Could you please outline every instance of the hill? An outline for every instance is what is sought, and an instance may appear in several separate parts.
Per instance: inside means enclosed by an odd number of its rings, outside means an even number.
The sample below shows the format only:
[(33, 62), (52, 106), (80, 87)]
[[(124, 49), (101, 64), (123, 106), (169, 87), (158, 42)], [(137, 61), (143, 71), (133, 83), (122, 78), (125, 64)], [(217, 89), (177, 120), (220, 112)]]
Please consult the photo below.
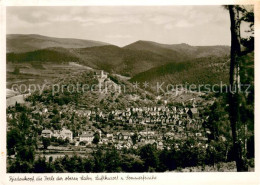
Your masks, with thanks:
[(163, 44), (161, 44), (149, 41), (138, 41), (124, 47), (126, 49), (132, 50), (145, 51), (149, 51), (172, 59), (173, 58), (177, 60), (183, 60), (183, 57), (186, 57), (185, 53), (173, 50), (169, 48), (165, 47), (163, 47)]
[(82, 63), (91, 67), (104, 70), (112, 73), (116, 73), (121, 74), (127, 76), (132, 76), (157, 66), (171, 62), (178, 61), (174, 58), (171, 59), (165, 56), (154, 53), (149, 51), (135, 50), (131, 50), (122, 48), (115, 46), (103, 46), (99, 47), (86, 48), (74, 49), (71, 50), (75, 55), (79, 57)]
[[(129, 81), (133, 82), (137, 82), (136, 81), (141, 83), (145, 82), (149, 82), (150, 87), (156, 87), (157, 82), (160, 83), (164, 83), (164, 87), (170, 84), (175, 85), (184, 84), (182, 85), (188, 84), (203, 85), (210, 84), (208, 85), (218, 84), (222, 81), (223, 84), (228, 83), (229, 75), (229, 62), (228, 57), (205, 57), (203, 58), (199, 58), (176, 63), (170, 63), (157, 67), (151, 69), (136, 75)], [(156, 89), (151, 89), (154, 90)]]
[(7, 56), (7, 61), (10, 62), (49, 62), (58, 63), (62, 62), (79, 61), (79, 58), (73, 55), (73, 53), (70, 53), (68, 49), (62, 48), (48, 48), (44, 49), (27, 52), (21, 53), (8, 53)]
[[(138, 77), (134, 77), (138, 74), (163, 65), (169, 65), (170, 69), (173, 69), (180, 62), (190, 61), (189, 64), (182, 64), (185, 65), (192, 66), (192, 60), (203, 57), (224, 57), (228, 55), (230, 48), (227, 46), (191, 46), (187, 44), (180, 44), (170, 45), (147, 41), (138, 41), (122, 48), (112, 45), (108, 45), (105, 43), (75, 39), (66, 39), (54, 38), (37, 35), (7, 35), (7, 49), (10, 53), (7, 53), (7, 62), (50, 62), (54, 63), (71, 62), (77, 62), (83, 65), (91, 67), (91, 68), (104, 70), (111, 73), (115, 73), (130, 77), (138, 78), (146, 73), (142, 74)], [(197, 72), (200, 73), (199, 69)]]
[[(129, 107), (134, 107), (152, 105), (154, 104), (154, 96), (150, 93), (145, 92), (143, 89), (135, 88), (133, 86), (130, 82), (121, 79), (115, 76), (110, 74), (102, 81), (98, 76), (101, 72), (94, 70), (87, 70), (78, 72), (73, 75), (68, 74), (59, 78), (56, 78), (51, 81), (52, 84), (59, 84), (60, 88), (62, 86), (65, 88), (61, 91), (54, 92), (51, 88), (46, 88), (42, 94), (39, 94), (39, 92), (33, 94), (27, 99), (32, 102), (33, 100), (41, 102), (47, 105), (52, 107), (54, 103), (60, 105), (58, 106), (69, 105), (76, 106), (77, 108), (98, 109), (105, 111), (117, 109), (123, 110)], [(69, 91), (71, 90), (66, 87), (74, 85), (79, 84), (78, 89), (74, 91)], [(101, 86), (97, 85), (101, 82)], [(86, 84), (90, 86), (82, 86)]]
[(229, 55), (230, 51), (230, 47), (228, 46), (191, 46), (187, 44), (181, 43), (183, 44), (172, 44), (172, 45), (156, 43), (157, 42), (145, 41), (138, 41), (124, 47), (125, 48), (133, 50), (141, 50), (150, 51), (159, 54), (164, 55), (171, 58), (175, 58), (179, 60), (181, 60), (184, 58), (197, 58), (211, 56), (215, 56), (219, 57), (227, 55)]
[(116, 73), (128, 76), (132, 76), (157, 66), (171, 62), (175, 62), (175, 59), (170, 59), (161, 55), (156, 54), (148, 51), (140, 51), (130, 50), (122, 48), (115, 46), (109, 45), (105, 46), (86, 48), (48, 48), (29, 52), (21, 53), (7, 53), (7, 61), (10, 62), (48, 62), (57, 63), (64, 62), (68, 62), (72, 61), (81, 63), (83, 65), (91, 67), (97, 69), (101, 69), (109, 72)]
[(27, 35), (19, 34), (10, 34), (6, 36), (7, 48), (7, 53), (13, 52), (17, 53), (26, 52), (53, 47), (74, 48), (82, 48), (98, 46), (109, 45), (108, 43), (101, 42), (97, 41), (87, 40), (78, 39), (66, 38), (61, 38), (49, 37), (40, 35), (32, 34)]

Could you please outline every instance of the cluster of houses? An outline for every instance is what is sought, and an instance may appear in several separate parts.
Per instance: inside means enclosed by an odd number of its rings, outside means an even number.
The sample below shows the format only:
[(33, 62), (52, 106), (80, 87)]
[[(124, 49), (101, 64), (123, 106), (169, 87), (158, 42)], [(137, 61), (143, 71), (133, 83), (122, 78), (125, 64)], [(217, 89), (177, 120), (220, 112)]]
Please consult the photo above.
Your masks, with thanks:
[[(178, 106), (168, 106), (164, 105), (151, 107), (129, 107), (123, 110), (102, 111), (96, 107), (89, 110), (85, 108), (78, 108), (73, 104), (60, 106), (56, 107), (39, 102), (28, 115), (28, 117), (36, 128), (41, 129), (41, 137), (53, 138), (52, 137), (65, 140), (68, 139), (70, 142), (80, 146), (92, 145), (96, 136), (98, 139), (97, 144), (113, 145), (119, 149), (121, 148), (138, 147), (147, 144), (156, 144), (158, 148), (163, 148), (165, 141), (173, 139), (180, 140), (184, 140), (190, 137), (194, 137), (203, 142), (207, 140), (207, 133), (211, 133), (202, 126), (204, 121), (199, 115), (199, 111), (194, 101), (192, 107)], [(101, 70), (100, 74), (95, 74), (100, 83), (108, 79), (108, 75)], [(11, 114), (8, 114), (8, 118), (13, 119), (15, 115)], [(53, 121), (55, 117), (59, 118), (57, 122)], [(40, 125), (40, 116), (43, 122)], [(126, 129), (121, 125), (127, 125)], [(83, 125), (83, 119), (85, 122)], [(74, 119), (72, 123), (72, 118)]]
[[(41, 136), (46, 137), (53, 137), (65, 139), (69, 139), (69, 141), (74, 142), (76, 146), (79, 145), (92, 145), (95, 136), (97, 135), (99, 144), (112, 144), (119, 149), (123, 148), (136, 147), (150, 143), (151, 144), (156, 144), (158, 148), (163, 148), (164, 141), (171, 139), (184, 140), (190, 137), (194, 137), (202, 141), (206, 141), (207, 139), (206, 135), (209, 130), (205, 130), (202, 126), (204, 120), (199, 117), (199, 110), (195, 107), (189, 108), (158, 106), (160, 107), (144, 107), (128, 108), (124, 111), (120, 110), (116, 110), (106, 113), (99, 110), (75, 110), (74, 112), (77, 117), (86, 119), (88, 124), (85, 128), (81, 129), (81, 132), (76, 135), (70, 130), (63, 127), (61, 130), (53, 130), (43, 129)], [(129, 125), (133, 130), (121, 130), (115, 129), (117, 124)], [(98, 128), (93, 125), (102, 123), (104, 124), (111, 123), (116, 125), (109, 128)], [(142, 125), (144, 129), (138, 132), (136, 128), (140, 125)], [(153, 127), (156, 125), (156, 129)]]
[(67, 140), (72, 141), (73, 139), (73, 135), (72, 131), (69, 130), (65, 128), (62, 128), (62, 130), (55, 130), (52, 132), (51, 130), (47, 129), (42, 130), (41, 136), (47, 138), (56, 137), (54, 138), (60, 139), (64, 139), (62, 140), (69, 139)]

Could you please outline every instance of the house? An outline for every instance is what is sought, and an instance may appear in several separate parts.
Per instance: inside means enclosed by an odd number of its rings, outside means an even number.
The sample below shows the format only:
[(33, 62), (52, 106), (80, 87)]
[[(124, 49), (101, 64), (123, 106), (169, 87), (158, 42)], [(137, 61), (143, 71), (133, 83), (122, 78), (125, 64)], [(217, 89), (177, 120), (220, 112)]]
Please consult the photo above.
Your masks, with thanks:
[(158, 149), (162, 150), (164, 145), (163, 144), (160, 140), (157, 144), (157, 149)]
[(206, 128), (205, 130), (207, 134), (211, 134), (211, 133), (210, 129)]
[(146, 139), (145, 137), (139, 135), (138, 139), (139, 141), (139, 143), (145, 143)]
[(142, 119), (143, 118), (143, 114), (140, 112), (137, 113), (137, 118)]
[(146, 139), (145, 142), (145, 144), (153, 144), (151, 145), (155, 144), (156, 144), (156, 143), (155, 139)]
[(145, 123), (150, 123), (151, 121), (151, 119), (149, 118), (145, 118)]
[(177, 123), (177, 125), (180, 125), (178, 126), (182, 125), (183, 122), (180, 120), (178, 120)]
[(107, 133), (106, 136), (107, 138), (112, 137), (113, 137), (113, 134), (109, 133)]
[(124, 140), (126, 140), (131, 139), (130, 135), (131, 137), (130, 133), (124, 132), (122, 133), (123, 139)]
[(60, 131), (60, 134), (61, 138), (66, 139), (67, 138), (71, 141), (73, 139), (73, 135), (72, 131), (69, 130), (64, 128)]
[(174, 124), (170, 123), (172, 124), (168, 124), (168, 128), (170, 128), (170, 130), (174, 130)]
[(93, 141), (94, 137), (94, 132), (90, 131), (86, 131), (88, 132), (84, 132), (81, 136), (80, 134), (79, 139), (80, 142), (85, 141), (89, 143), (91, 143)]
[(184, 136), (180, 133), (176, 133), (174, 136), (174, 139), (178, 140), (182, 138)]
[(202, 133), (198, 132), (199, 133), (195, 133), (196, 138), (197, 137), (201, 137), (202, 135)]
[(167, 125), (166, 123), (162, 123), (161, 127), (162, 129), (166, 129)]
[(184, 127), (180, 126), (176, 129), (178, 129), (178, 132), (183, 132), (184, 131)]
[(90, 117), (91, 113), (91, 110), (86, 110), (85, 112), (87, 117)]
[(53, 134), (52, 136), (56, 138), (60, 138), (60, 131), (59, 130), (55, 130), (54, 129)]
[(49, 112), (48, 111), (47, 107), (46, 109), (45, 107), (42, 112), (45, 113)]
[[(201, 136), (200, 138), (199, 136), (199, 140), (202, 141), (208, 141), (208, 138), (206, 137)], [(206, 145), (206, 147), (207, 147), (207, 146)]]
[(49, 130), (46, 129), (42, 131), (41, 136), (47, 138), (51, 138), (53, 134), (54, 133), (50, 130)]
[(114, 141), (114, 137), (113, 134), (106, 134), (106, 137), (107, 141), (113, 142)]
[(192, 132), (187, 132), (187, 136), (189, 137), (193, 137), (194, 135), (194, 133)]
[(119, 133), (118, 134), (118, 140), (127, 140), (131, 139), (131, 133), (127, 132), (121, 132)]
[(199, 115), (198, 110), (197, 108), (190, 108), (187, 113), (189, 114), (187, 115), (191, 116), (189, 117), (193, 119), (198, 118)]
[(34, 115), (40, 114), (41, 116), (42, 112), (38, 110), (33, 110), (35, 111), (30, 112)]

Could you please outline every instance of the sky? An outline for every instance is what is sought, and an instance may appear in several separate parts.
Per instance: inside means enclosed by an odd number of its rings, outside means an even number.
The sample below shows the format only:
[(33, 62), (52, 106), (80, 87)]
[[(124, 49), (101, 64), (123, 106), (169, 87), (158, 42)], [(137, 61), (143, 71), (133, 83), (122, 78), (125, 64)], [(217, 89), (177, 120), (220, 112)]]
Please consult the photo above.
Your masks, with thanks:
[(7, 34), (36, 34), (64, 38), (75, 38), (100, 41), (116, 45), (121, 47), (139, 40), (147, 40), (167, 44), (173, 44), (186, 43), (192, 45), (230, 45), (230, 24), (228, 11), (220, 6), (117, 6), (61, 7), (7, 7)]

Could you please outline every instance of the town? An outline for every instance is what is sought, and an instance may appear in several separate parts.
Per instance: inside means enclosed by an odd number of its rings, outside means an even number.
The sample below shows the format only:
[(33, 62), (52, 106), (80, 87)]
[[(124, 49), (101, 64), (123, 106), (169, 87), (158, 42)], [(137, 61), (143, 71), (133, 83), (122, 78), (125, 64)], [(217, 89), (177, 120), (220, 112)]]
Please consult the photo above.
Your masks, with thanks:
[[(188, 137), (196, 137), (202, 141), (207, 141), (206, 133), (210, 131), (202, 128), (203, 120), (200, 119), (197, 108), (175, 108), (177, 107), (168, 108), (164, 106), (156, 107), (130, 108), (124, 111), (119, 110), (115, 110), (109, 113), (104, 113), (101, 111), (93, 111), (89, 110), (83, 111), (78, 111), (68, 112), (78, 118), (82, 118), (86, 121), (86, 125), (79, 129), (77, 133), (74, 133), (65, 126), (65, 124), (60, 124), (61, 130), (47, 129), (43, 129), (41, 133), (42, 137), (50, 138), (52, 137), (56, 138), (67, 139), (76, 146), (82, 145), (84, 146), (93, 144), (93, 141), (96, 134), (98, 135), (98, 144), (113, 144), (118, 150), (124, 147), (129, 148), (132, 146), (137, 147), (148, 143), (157, 145), (157, 147), (162, 149), (164, 140), (171, 139), (184, 139)], [(47, 117), (54, 112), (53, 110), (44, 109), (42, 116)], [(65, 112), (69, 113), (65, 110), (58, 113), (61, 115)], [(133, 140), (135, 133), (136, 137), (134, 141)], [(60, 121), (64, 123), (65, 119)], [(33, 114), (38, 113), (36, 110)]]
[[(147, 144), (154, 144), (158, 149), (162, 149), (167, 146), (167, 141), (172, 140), (184, 140), (188, 138), (193, 138), (199, 141), (198, 143), (204, 148), (208, 146), (205, 142), (208, 140), (207, 135), (211, 133), (208, 128), (203, 127), (204, 120), (199, 116), (199, 112), (194, 99), (191, 106), (187, 107), (182, 104), (178, 106), (161, 105), (152, 107), (129, 107), (124, 110), (117, 109), (108, 111), (102, 111), (98, 108), (93, 108), (90, 110), (82, 109), (77, 109), (74, 105), (68, 106), (65, 105), (61, 106), (45, 105), (42, 103), (32, 106), (32, 111), (27, 115), (39, 134), (36, 136), (39, 142), (39, 146), (46, 149), (50, 152), (59, 151), (67, 151), (71, 150), (76, 151), (82, 151), (82, 148), (91, 148), (95, 145), (113, 146), (120, 150), (124, 148), (132, 148), (136, 149)], [(108, 74), (101, 71), (94, 74), (99, 83), (108, 82), (112, 85), (116, 85), (108, 76)], [(17, 117), (16, 113), (7, 113), (8, 119), (13, 119)], [(49, 139), (51, 142), (45, 148), (42, 138)], [(175, 147), (178, 148), (178, 143)]]

